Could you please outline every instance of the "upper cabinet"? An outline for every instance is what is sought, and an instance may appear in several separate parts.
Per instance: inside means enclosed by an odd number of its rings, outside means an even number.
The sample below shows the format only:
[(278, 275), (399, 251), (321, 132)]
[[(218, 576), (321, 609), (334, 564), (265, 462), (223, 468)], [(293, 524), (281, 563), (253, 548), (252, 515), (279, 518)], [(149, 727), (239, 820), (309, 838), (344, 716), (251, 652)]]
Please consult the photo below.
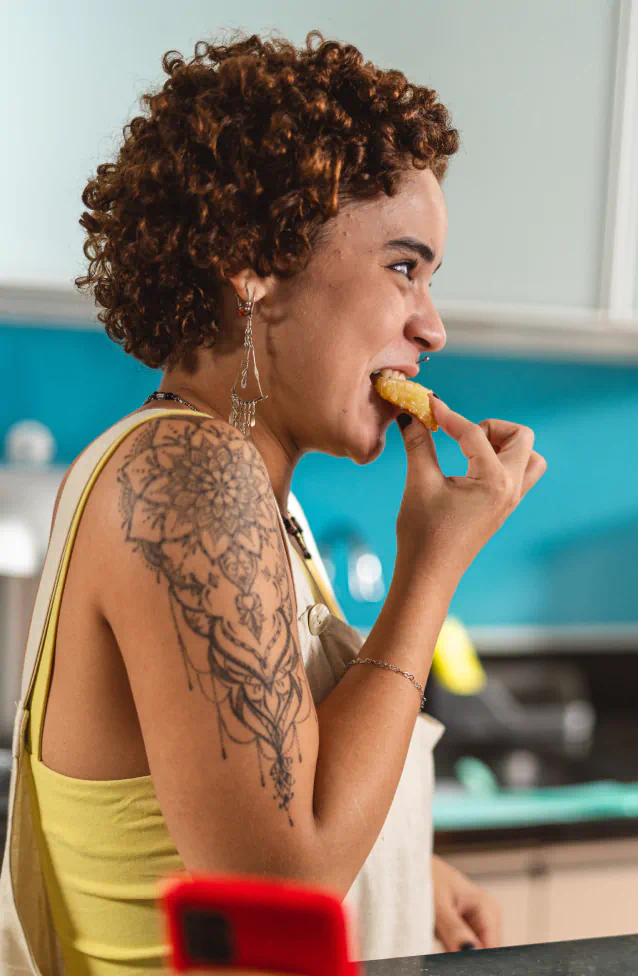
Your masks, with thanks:
[(410, 68), (436, 87), (461, 133), (461, 150), (452, 160), (444, 186), (449, 210), (449, 237), (444, 263), (432, 286), (435, 295), (447, 300), (592, 308), (598, 305), (604, 228), (618, 10), (620, 4), (603, 0), (536, 0), (532, 3), (513, 3), (509, 0), (491, 0), (479, 3), (452, 4), (462, 16), (451, 17), (450, 4), (432, 5), (420, 71), (412, 50)]
[(424, 79), (438, 88), (461, 133), (461, 151), (452, 161), (445, 186), (449, 215), (449, 237), (444, 263), (432, 288), (448, 330), (448, 346), (478, 351), (583, 360), (595, 357), (623, 361), (638, 359), (638, 0), (538, 0), (534, 4), (491, 0), (487, 3), (444, 3), (428, 11), (428, 32), (424, 40), (426, 70)]
[[(444, 263), (433, 282), (433, 293), (446, 323), (449, 347), (486, 352), (585, 359), (589, 357), (638, 358), (638, 0), (480, 0), (412, 0), (391, 7), (379, 0), (326, 0), (311, 22), (307, 11), (282, 0), (272, 0), (265, 25), (261, 0), (245, 0), (241, 23), (249, 32), (274, 28), (298, 44), (316, 26), (327, 36), (356, 43), (366, 57), (383, 66), (401, 68), (411, 80), (434, 87), (451, 112), (462, 141), (444, 184), (449, 214), (449, 234)], [(96, 42), (89, 25), (71, 15), (72, 0), (62, 0), (54, 15), (43, 6), (38, 17), (17, 5), (10, 16), (16, 37), (3, 69), (14, 79), (28, 40), (31, 57), (41, 62), (49, 56), (46, 87), (39, 73), (26, 72), (17, 88), (8, 136), (21, 155), (6, 154), (0, 165), (9, 231), (0, 282), (0, 320), (85, 325), (94, 320), (94, 306), (73, 291), (72, 278), (84, 269), (78, 223), (83, 185), (98, 163), (112, 157), (124, 123), (139, 111), (138, 95), (162, 82), (160, 55), (173, 47), (190, 57), (195, 40), (216, 35), (216, 25), (229, 23), (222, 0), (197, 0), (177, 7), (168, 0), (129, 5), (116, 0)]]

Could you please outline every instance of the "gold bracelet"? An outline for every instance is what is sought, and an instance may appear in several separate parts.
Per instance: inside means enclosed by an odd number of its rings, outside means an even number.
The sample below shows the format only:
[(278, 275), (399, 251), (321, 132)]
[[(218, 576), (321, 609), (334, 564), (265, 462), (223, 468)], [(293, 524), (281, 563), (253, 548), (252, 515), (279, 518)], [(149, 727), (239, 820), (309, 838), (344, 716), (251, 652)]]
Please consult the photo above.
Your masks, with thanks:
[(351, 665), (358, 664), (371, 664), (388, 669), (403, 675), (413, 683), (421, 696), (421, 710), (426, 700), (424, 693), (424, 687), (417, 681), (412, 673), (404, 671), (397, 667), (384, 661), (380, 661), (367, 658), (355, 658), (346, 665), (346, 671)]

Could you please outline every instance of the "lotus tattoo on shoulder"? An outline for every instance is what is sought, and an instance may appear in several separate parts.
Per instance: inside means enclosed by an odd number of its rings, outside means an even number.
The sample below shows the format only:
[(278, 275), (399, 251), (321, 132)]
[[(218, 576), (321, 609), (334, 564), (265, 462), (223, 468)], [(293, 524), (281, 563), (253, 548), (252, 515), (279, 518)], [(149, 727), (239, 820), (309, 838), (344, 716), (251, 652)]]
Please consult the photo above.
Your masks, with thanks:
[[(171, 612), (190, 690), (199, 688), (216, 708), (223, 759), (228, 759), (224, 737), (257, 747), (261, 785), (265, 788), (264, 763), (274, 788), (274, 797), (293, 827), (290, 805), (294, 795), (293, 752), (302, 763), (297, 728), (315, 711), (296, 637), (293, 601), (285, 566), (284, 544), (273, 503), (272, 488), (262, 464), (256, 464), (253, 445), (200, 417), (150, 419), (143, 425), (118, 473), (125, 540), (140, 553), (159, 581), (167, 581)], [(265, 613), (262, 597), (270, 586), (275, 597)], [(233, 589), (235, 614), (228, 616), (228, 585)], [(220, 610), (219, 587), (226, 587), (225, 613)], [(193, 654), (193, 634), (198, 638), (204, 653)]]

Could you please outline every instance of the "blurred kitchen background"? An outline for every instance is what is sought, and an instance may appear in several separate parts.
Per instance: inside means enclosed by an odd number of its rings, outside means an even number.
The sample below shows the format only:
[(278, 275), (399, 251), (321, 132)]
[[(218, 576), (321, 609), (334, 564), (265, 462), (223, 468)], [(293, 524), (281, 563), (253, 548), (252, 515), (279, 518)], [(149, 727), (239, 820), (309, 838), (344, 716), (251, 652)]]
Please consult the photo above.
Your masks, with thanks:
[[(190, 57), (194, 43), (230, 26), (259, 32), (273, 28), (300, 44), (310, 28), (357, 45), (368, 59), (436, 88), (461, 132), (462, 144), (444, 184), (451, 221), (446, 256), (432, 288), (448, 332), (448, 346), (421, 368), (420, 379), (473, 421), (501, 416), (533, 427), (549, 470), (463, 577), (439, 643), (426, 709), (448, 726), (437, 752), (436, 847), (502, 899), (508, 944), (638, 932), (638, 248), (638, 0), (409, 0), (397, 6), (374, 0), (326, 0), (318, 7), (295, 0), (245, 1), (231, 18), (222, 0), (139, 0), (87, 11), (73, 0), (41, 1), (6, 10), (7, 45), (0, 69), (3, 91), (10, 92), (0, 164), (0, 439), (5, 444), (0, 473), (0, 727), (7, 746), (29, 613), (47, 541), (53, 500), (66, 467), (97, 434), (140, 404), (160, 377), (128, 357), (100, 332), (91, 302), (74, 293), (72, 278), (83, 271), (80, 192), (98, 163), (110, 158), (142, 92), (163, 81), (159, 58), (170, 48)], [(370, 467), (312, 454), (298, 468), (293, 485), (332, 574), (336, 593), (350, 621), (365, 632), (373, 625), (393, 573), (396, 517), (406, 472), (399, 430), (391, 429), (384, 454)], [(445, 473), (463, 474), (460, 451), (441, 433), (435, 439)]]

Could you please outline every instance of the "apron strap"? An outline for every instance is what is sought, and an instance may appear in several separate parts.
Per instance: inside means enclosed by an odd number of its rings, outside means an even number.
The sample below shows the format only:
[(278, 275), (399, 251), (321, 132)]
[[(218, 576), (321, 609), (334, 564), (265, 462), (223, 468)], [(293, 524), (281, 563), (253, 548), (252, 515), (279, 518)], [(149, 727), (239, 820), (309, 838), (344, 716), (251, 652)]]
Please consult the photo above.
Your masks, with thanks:
[(314, 559), (307, 559), (300, 554), (297, 549), (293, 546), (294, 551), (302, 564), (312, 590), (316, 593), (321, 600), (328, 608), (332, 614), (344, 621), (346, 619), (341, 608), (337, 605), (336, 600), (332, 593), (328, 588), (321, 585), (318, 581), (320, 577), (317, 565)]

